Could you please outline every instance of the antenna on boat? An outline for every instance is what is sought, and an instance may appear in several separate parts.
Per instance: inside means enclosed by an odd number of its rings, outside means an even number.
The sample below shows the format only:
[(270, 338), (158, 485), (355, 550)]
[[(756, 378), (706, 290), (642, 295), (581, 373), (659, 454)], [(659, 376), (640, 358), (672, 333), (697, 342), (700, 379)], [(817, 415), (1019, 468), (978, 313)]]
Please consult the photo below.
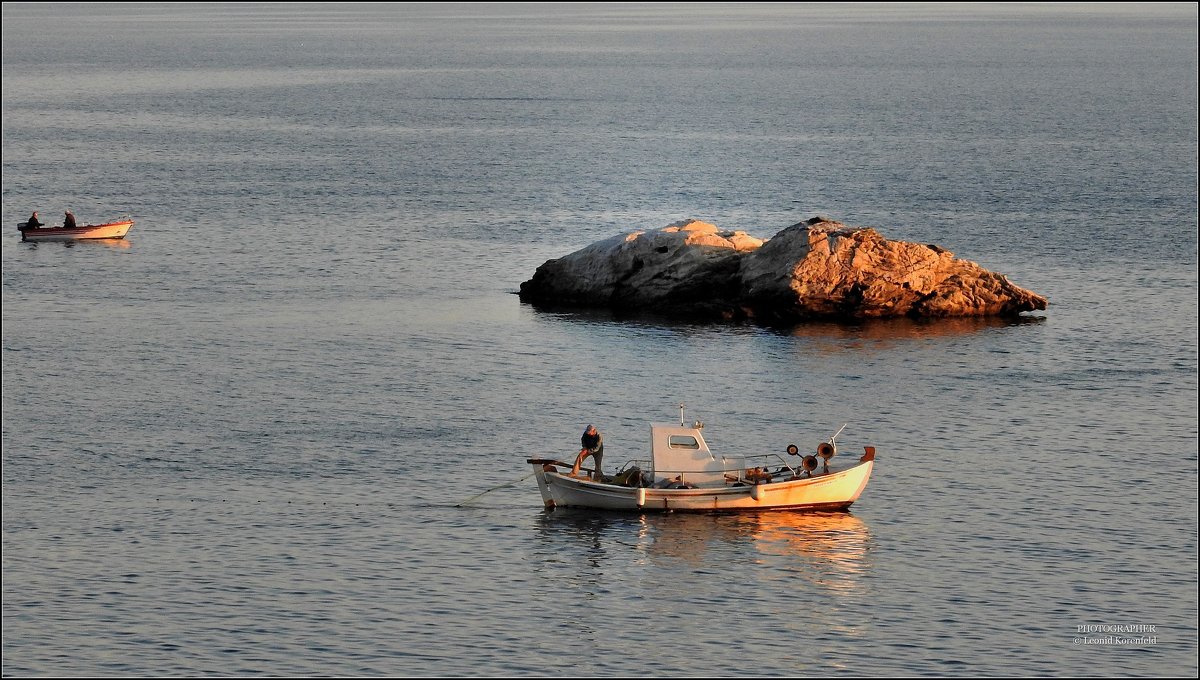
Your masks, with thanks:
[(836, 437), (840, 435), (843, 430), (847, 427), (848, 423), (845, 423), (834, 435), (829, 438), (828, 442), (836, 448), (836, 443), (835, 441)]
[(824, 442), (819, 445), (817, 449), (817, 454), (823, 459), (824, 463), (823, 472), (829, 473), (828, 463), (829, 459), (836, 455), (836, 438), (845, 428), (848, 424), (842, 426), (834, 435), (829, 438), (828, 442)]
[[(680, 427), (687, 427), (685, 415), (685, 403), (679, 403), (680, 415)], [(690, 427), (698, 430), (703, 428), (704, 425), (702, 421), (696, 420)]]

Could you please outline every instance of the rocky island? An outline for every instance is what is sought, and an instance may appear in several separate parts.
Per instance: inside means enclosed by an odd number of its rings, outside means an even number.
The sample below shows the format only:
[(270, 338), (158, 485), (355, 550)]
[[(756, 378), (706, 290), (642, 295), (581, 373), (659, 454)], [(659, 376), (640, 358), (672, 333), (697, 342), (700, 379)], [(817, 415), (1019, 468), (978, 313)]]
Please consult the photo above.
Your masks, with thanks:
[(888, 240), (871, 228), (851, 227), (821, 216), (786, 228), (766, 241), (739, 231), (723, 231), (710, 223), (685, 219), (654, 231), (637, 231), (603, 240), (563, 257), (545, 262), (520, 286), (519, 297), (526, 302), (705, 317), (787, 323), (818, 319), (859, 319), (901, 317), (1010, 316), (1047, 308), (1046, 298), (1012, 284), (1004, 275), (990, 272), (974, 262), (958, 259), (939, 246)]

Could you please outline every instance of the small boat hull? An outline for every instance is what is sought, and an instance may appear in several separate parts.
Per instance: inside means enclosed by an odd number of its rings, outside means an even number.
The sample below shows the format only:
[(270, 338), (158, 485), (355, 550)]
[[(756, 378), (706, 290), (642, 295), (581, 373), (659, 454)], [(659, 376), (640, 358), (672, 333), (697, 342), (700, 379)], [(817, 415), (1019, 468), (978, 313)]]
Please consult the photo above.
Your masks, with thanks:
[(541, 461), (534, 464), (539, 489), (546, 507), (579, 507), (621, 511), (719, 513), (788, 510), (830, 511), (848, 509), (858, 498), (868, 482), (874, 464), (873, 457), (845, 470), (826, 474), (755, 485), (743, 485), (707, 488), (675, 489), (633, 488), (597, 482), (563, 473)]
[(123, 239), (135, 223), (131, 220), (96, 225), (86, 225), (73, 228), (53, 227), (46, 227), (31, 229), (21, 229), (22, 240), (32, 242), (68, 241), (100, 239)]

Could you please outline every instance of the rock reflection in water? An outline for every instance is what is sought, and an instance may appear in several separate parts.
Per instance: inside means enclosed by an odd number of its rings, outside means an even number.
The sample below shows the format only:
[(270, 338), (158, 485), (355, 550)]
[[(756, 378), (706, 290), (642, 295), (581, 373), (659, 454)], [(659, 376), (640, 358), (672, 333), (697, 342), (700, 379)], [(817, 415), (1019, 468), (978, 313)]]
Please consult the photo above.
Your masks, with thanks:
[(866, 347), (884, 348), (909, 341), (969, 335), (1012, 326), (1045, 323), (1045, 317), (1022, 316), (1009, 318), (999, 317), (958, 317), (934, 319), (915, 319), (903, 318), (865, 321), (861, 323), (842, 323), (821, 321), (795, 325), (779, 330), (786, 336), (809, 339), (812, 343), (807, 349), (833, 353)]

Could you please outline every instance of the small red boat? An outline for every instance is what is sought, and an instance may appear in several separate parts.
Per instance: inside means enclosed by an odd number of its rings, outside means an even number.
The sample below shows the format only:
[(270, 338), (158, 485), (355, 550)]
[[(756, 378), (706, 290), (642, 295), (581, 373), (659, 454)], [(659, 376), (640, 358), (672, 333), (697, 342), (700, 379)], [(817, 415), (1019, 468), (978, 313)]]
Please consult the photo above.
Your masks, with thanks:
[(67, 241), (91, 239), (123, 239), (134, 223), (131, 219), (109, 223), (96, 225), (85, 225), (72, 228), (56, 227), (41, 227), (27, 228), (27, 222), (18, 223), (18, 228), (22, 235), (22, 240), (34, 242), (49, 241)]

